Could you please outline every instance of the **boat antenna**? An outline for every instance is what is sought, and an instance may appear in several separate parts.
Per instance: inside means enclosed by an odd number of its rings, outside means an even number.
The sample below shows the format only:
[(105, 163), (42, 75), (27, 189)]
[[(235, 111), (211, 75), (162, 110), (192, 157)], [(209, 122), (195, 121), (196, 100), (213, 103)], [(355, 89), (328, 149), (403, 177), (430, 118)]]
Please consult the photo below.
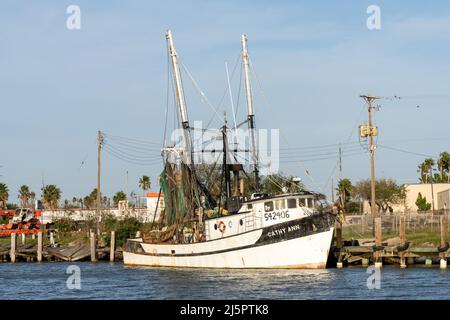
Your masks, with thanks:
[(246, 92), (247, 108), (247, 118), (250, 135), (251, 144), (252, 160), (254, 167), (255, 184), (257, 193), (260, 191), (259, 170), (258, 156), (256, 147), (255, 134), (255, 117), (253, 107), (253, 103), (251, 86), (249, 74), (249, 58), (247, 48), (247, 38), (245, 34), (243, 34), (241, 39), (242, 45), (242, 58), (244, 67), (245, 83)]

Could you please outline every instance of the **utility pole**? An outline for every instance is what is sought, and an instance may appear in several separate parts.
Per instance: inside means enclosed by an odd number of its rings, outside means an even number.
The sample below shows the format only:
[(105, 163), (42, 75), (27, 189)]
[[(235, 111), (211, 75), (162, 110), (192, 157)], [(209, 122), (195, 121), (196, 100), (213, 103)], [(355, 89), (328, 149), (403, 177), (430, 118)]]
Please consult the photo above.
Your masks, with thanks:
[(377, 96), (365, 95), (359, 96), (364, 99), (367, 104), (368, 110), (368, 125), (364, 125), (360, 126), (360, 137), (369, 137), (370, 147), (370, 154), (371, 188), (371, 210), (372, 216), (374, 220), (374, 224), (375, 242), (377, 246), (381, 246), (381, 223), (379, 214), (376, 208), (375, 185), (376, 182), (375, 177), (375, 160), (374, 162), (375, 148), (373, 136), (377, 136), (378, 132), (378, 128), (372, 125), (372, 111), (375, 107), (371, 103), (376, 100), (382, 98)]
[(430, 167), (429, 171), (430, 173), (430, 180), (431, 188), (432, 204), (432, 211), (433, 217), (435, 212), (434, 198), (433, 181), (432, 170), (433, 170), (431, 166)]
[(334, 204), (335, 199), (334, 198), (334, 179), (332, 175), (331, 177), (331, 195), (332, 203)]
[(128, 170), (126, 170), (126, 175), (125, 184), (125, 188), (126, 200), (128, 204)]
[(96, 217), (97, 215), (96, 224), (96, 233), (98, 236), (99, 232), (99, 221), (100, 217), (101, 201), (101, 191), (100, 186), (101, 186), (100, 182), (101, 174), (101, 148), (103, 141), (103, 136), (101, 132), (102, 131), (98, 131), (98, 162), (97, 183), (97, 196), (96, 203), (97, 201), (96, 212)]

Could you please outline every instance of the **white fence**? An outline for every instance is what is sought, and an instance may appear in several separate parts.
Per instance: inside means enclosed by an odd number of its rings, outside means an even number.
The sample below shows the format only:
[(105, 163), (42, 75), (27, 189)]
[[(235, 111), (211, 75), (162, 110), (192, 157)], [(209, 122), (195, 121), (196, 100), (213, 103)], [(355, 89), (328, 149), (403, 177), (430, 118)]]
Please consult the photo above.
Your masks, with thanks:
[[(50, 223), (57, 219), (66, 218), (71, 219), (75, 221), (85, 221), (96, 218), (96, 211), (89, 209), (59, 209), (57, 210), (46, 210), (42, 212), (43, 223)], [(135, 218), (144, 223), (151, 222), (153, 221), (154, 214), (154, 210), (150, 210), (146, 208), (138, 209), (130, 209), (125, 210), (113, 209), (101, 209), (101, 216), (111, 215), (118, 219), (123, 219), (127, 217), (131, 217)], [(156, 215), (155, 222), (157, 222), (159, 218), (159, 211)]]

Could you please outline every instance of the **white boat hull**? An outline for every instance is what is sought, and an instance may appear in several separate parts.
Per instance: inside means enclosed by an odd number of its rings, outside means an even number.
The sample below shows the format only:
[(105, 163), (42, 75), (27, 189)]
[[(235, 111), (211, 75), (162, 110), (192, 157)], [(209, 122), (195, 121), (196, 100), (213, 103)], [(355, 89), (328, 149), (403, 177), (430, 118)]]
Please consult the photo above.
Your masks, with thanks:
[[(131, 252), (134, 250), (125, 250), (123, 254), (125, 265), (131, 265), (170, 267), (218, 268), (325, 268), (332, 240), (334, 228), (329, 225), (325, 230), (321, 230), (305, 235), (297, 237), (294, 228), (291, 236), (285, 237), (295, 223), (295, 221), (286, 226), (274, 227), (269, 230), (259, 229), (239, 235), (211, 241), (188, 244), (148, 244), (137, 241), (142, 247), (142, 252)], [(276, 230), (287, 229), (281, 233)]]

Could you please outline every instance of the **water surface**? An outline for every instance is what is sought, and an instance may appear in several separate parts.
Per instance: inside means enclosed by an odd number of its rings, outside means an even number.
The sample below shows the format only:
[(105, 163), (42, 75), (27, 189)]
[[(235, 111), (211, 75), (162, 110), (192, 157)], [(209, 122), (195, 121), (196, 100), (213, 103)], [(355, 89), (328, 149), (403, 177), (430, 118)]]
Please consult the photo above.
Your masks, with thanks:
[[(396, 266), (386, 266), (381, 269), (380, 289), (368, 289), (367, 280), (370, 275), (366, 268), (358, 267), (339, 269), (313, 270), (228, 270), (202, 269), (166, 268), (128, 267), (119, 262), (113, 263), (66, 263), (0, 263), (0, 300), (5, 299), (449, 299), (450, 287), (450, 270), (441, 270), (437, 267), (411, 267), (403, 270)], [(80, 266), (81, 289), (69, 289), (66, 283), (69, 276), (66, 272), (70, 265)]]

